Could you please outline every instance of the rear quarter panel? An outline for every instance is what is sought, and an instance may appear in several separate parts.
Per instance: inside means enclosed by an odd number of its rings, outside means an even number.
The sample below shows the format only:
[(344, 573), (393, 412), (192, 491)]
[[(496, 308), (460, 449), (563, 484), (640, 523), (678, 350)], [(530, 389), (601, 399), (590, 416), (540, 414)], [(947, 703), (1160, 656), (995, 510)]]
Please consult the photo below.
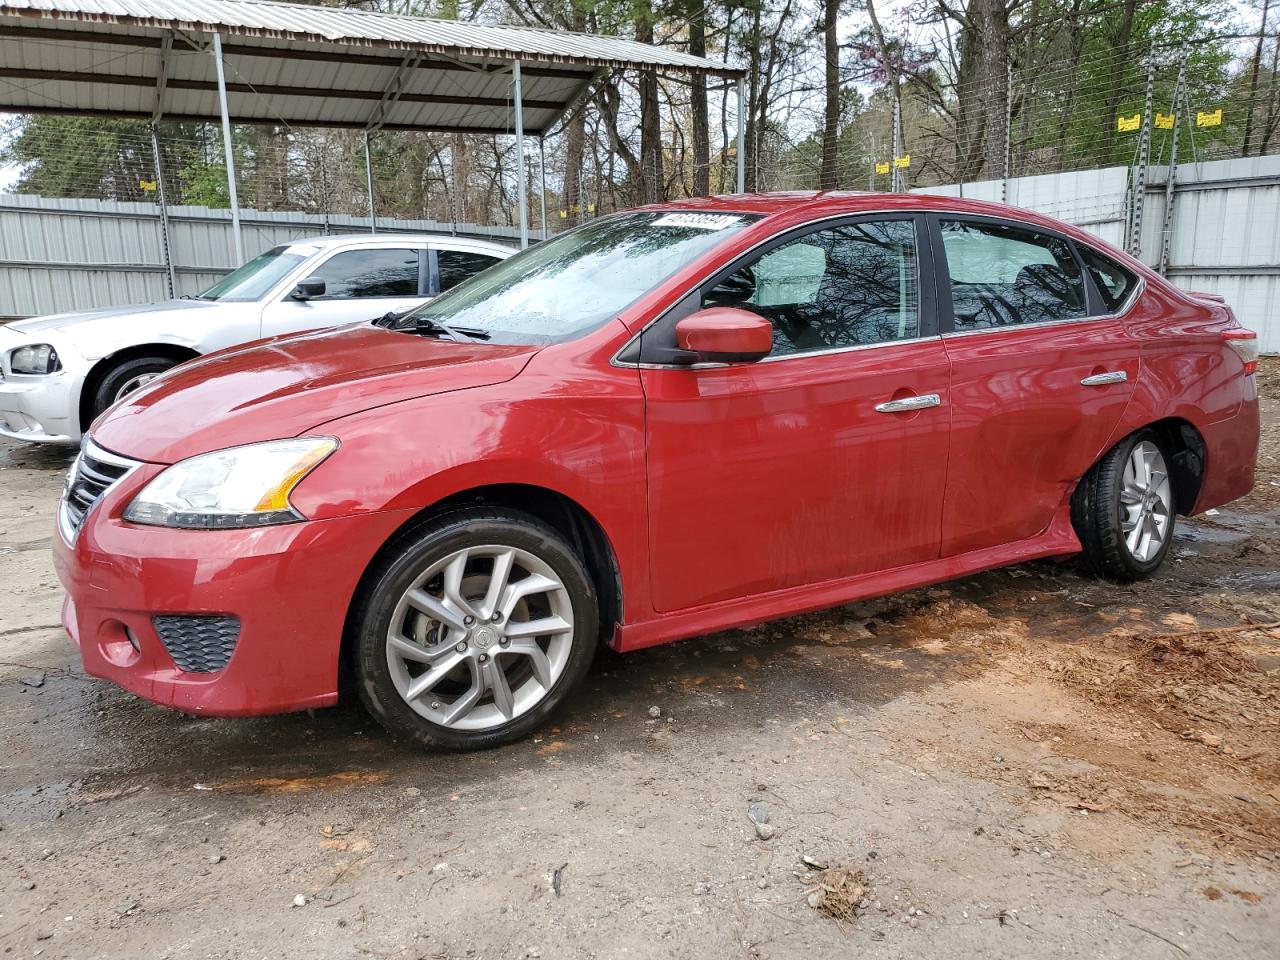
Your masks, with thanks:
[(1258, 439), (1256, 378), (1243, 375), (1242, 361), (1225, 343), (1220, 333), (1237, 324), (1229, 309), (1220, 304), (1202, 300), (1173, 289), (1158, 277), (1148, 277), (1146, 288), (1126, 321), (1141, 350), (1141, 368), (1134, 394), (1113, 438), (1113, 442), (1144, 426), (1170, 417), (1189, 421), (1204, 437), (1206, 449), (1203, 484), (1193, 512), (1200, 512), (1244, 495), (1252, 486)]

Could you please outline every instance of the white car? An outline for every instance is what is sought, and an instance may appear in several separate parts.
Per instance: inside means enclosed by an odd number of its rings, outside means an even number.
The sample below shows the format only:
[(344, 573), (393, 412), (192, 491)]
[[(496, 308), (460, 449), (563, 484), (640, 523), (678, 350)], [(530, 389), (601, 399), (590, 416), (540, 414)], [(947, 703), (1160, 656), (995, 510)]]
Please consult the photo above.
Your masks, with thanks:
[(76, 443), (98, 414), (129, 393), (179, 363), (216, 350), (265, 337), (373, 319), (386, 313), (407, 311), (517, 251), (497, 243), (448, 236), (363, 234), (305, 239), (271, 249), (240, 267), (198, 297), (158, 303), (38, 317), (0, 326), (0, 435), (30, 441)]

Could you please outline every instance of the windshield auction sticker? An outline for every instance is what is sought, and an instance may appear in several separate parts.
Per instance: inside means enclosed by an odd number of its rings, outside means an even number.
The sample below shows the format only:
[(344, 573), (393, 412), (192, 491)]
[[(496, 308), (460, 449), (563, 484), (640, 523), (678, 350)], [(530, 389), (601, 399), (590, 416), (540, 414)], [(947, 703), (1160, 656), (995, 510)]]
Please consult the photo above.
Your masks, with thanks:
[(742, 219), (735, 215), (722, 215), (699, 213), (672, 213), (663, 216), (652, 222), (651, 226), (658, 227), (675, 227), (692, 228), (716, 231), (740, 224)]

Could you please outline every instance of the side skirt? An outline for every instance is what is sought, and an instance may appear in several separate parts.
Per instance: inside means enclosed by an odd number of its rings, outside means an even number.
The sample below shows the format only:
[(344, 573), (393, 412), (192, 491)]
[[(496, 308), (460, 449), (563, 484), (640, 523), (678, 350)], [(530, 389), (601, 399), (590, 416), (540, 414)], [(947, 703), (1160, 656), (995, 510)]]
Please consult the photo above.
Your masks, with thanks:
[(610, 645), (619, 652), (628, 652), (691, 637), (805, 613), (966, 576), (978, 572), (1035, 559), (1078, 553), (1083, 549), (1070, 523), (1069, 505), (1060, 509), (1045, 532), (1029, 539), (946, 558), (720, 602), (666, 614), (648, 620), (619, 626)]

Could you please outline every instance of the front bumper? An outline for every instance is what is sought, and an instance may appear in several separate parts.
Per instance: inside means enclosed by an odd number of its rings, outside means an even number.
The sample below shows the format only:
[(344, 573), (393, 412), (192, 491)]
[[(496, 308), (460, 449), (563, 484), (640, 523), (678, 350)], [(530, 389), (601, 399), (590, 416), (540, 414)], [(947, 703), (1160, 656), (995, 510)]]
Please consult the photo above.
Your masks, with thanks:
[(76, 443), (80, 436), (78, 409), (79, 385), (65, 372), (43, 376), (0, 375), (0, 435), (20, 440), (55, 443)]
[[(136, 491), (161, 468), (147, 465), (109, 492), (86, 518), (73, 545), (58, 531), (54, 537), (55, 570), (67, 591), (62, 622), (79, 648), (86, 673), (111, 681), (152, 702), (192, 713), (219, 716), (249, 716), (328, 706), (337, 701), (341, 638), (347, 612), (360, 578), (377, 551), (413, 511), (372, 514), (246, 530), (178, 530), (125, 523), (118, 514)], [(208, 673), (187, 672), (179, 668), (155, 630), (155, 616), (211, 615), (237, 618), (240, 628), (233, 652), (223, 669)]]

